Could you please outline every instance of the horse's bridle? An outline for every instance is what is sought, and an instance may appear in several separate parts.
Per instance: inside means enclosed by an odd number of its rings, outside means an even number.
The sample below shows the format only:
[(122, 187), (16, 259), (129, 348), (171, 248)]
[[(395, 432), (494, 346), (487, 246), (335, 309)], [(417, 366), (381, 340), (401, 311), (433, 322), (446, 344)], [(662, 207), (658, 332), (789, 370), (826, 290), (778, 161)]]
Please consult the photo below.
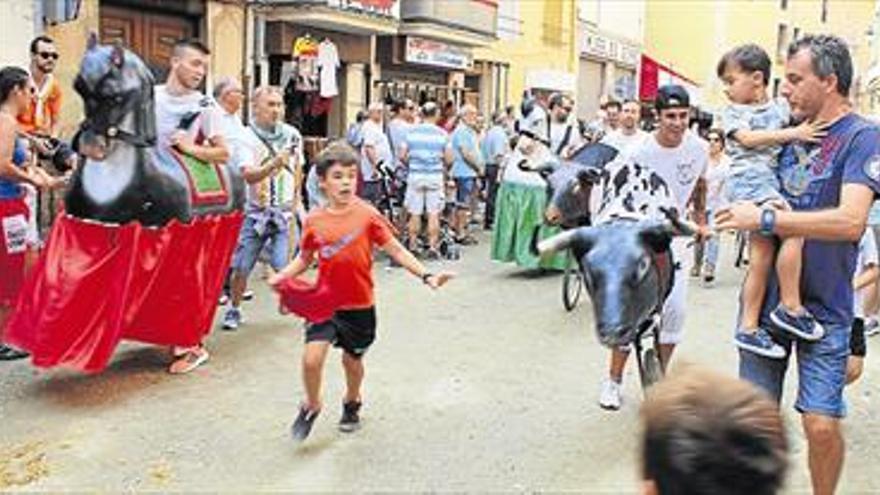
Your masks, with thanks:
[[(156, 136), (140, 136), (120, 129), (121, 121), (141, 103), (140, 90), (136, 89), (114, 95), (110, 101), (100, 97), (101, 90), (110, 78), (117, 74), (118, 69), (114, 67), (107, 71), (95, 84), (94, 89), (90, 89), (82, 75), (78, 75), (74, 82), (74, 88), (82, 97), (85, 104), (87, 117), (81, 125), (78, 135), (86, 131), (102, 136), (109, 140), (118, 140), (137, 147), (151, 147), (156, 145)], [(103, 118), (114, 114), (118, 115), (117, 119)]]

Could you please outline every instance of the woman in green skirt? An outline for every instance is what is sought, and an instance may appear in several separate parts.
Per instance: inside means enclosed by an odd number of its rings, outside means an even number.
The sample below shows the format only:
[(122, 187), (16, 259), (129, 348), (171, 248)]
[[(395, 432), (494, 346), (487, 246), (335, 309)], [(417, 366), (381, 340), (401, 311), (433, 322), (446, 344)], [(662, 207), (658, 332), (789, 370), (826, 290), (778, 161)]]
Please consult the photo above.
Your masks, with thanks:
[(560, 232), (558, 228), (543, 223), (545, 209), (547, 205), (547, 183), (538, 173), (521, 170), (518, 164), (524, 159), (530, 161), (529, 165), (538, 165), (555, 158), (547, 147), (539, 142), (522, 136), (519, 140), (517, 147), (509, 156), (502, 171), (501, 184), (497, 194), (491, 253), (492, 260), (503, 262), (515, 262), (517, 266), (529, 269), (551, 269), (564, 270), (566, 265), (565, 253), (558, 253), (552, 257), (543, 259), (531, 251), (530, 247), (535, 228), (539, 228), (539, 241)]

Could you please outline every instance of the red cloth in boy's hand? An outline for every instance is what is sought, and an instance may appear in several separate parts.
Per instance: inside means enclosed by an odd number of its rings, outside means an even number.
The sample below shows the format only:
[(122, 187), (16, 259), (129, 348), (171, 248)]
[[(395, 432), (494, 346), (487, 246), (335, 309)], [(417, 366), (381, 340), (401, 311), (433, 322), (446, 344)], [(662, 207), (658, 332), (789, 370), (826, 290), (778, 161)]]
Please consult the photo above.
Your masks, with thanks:
[(272, 286), (279, 295), (281, 305), (287, 310), (306, 319), (309, 323), (319, 323), (329, 320), (337, 309), (337, 305), (333, 293), (329, 287), (320, 283), (313, 284), (298, 278), (286, 278)]

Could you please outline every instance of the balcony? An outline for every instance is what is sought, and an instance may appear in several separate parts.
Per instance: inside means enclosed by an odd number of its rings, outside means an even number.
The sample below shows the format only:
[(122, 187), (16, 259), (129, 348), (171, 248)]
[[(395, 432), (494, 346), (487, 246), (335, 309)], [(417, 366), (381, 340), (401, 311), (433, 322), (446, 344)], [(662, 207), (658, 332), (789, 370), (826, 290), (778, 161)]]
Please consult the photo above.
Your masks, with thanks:
[(400, 9), (401, 24), (399, 34), (433, 38), (468, 46), (483, 46), (496, 39), (498, 16), (497, 0), (401, 0)]

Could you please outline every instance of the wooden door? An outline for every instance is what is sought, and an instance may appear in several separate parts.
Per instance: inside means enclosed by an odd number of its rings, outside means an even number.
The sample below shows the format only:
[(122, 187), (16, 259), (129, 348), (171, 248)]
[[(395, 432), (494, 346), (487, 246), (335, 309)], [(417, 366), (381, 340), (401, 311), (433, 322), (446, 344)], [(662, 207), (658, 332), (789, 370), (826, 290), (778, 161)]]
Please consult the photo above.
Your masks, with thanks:
[(139, 55), (153, 72), (157, 82), (164, 82), (167, 76), (174, 43), (180, 39), (195, 37), (196, 23), (188, 16), (146, 12), (141, 12), (128, 8), (102, 5), (100, 9), (100, 38), (102, 43), (120, 43)]

